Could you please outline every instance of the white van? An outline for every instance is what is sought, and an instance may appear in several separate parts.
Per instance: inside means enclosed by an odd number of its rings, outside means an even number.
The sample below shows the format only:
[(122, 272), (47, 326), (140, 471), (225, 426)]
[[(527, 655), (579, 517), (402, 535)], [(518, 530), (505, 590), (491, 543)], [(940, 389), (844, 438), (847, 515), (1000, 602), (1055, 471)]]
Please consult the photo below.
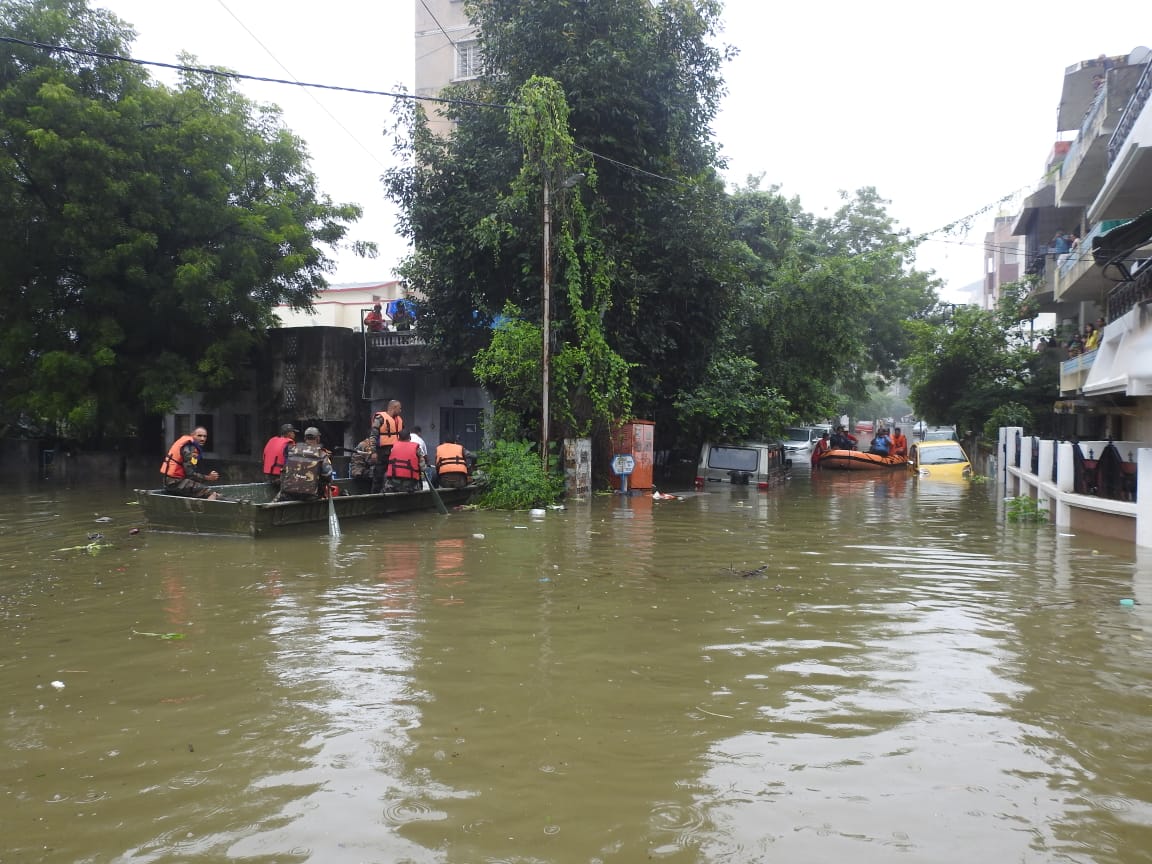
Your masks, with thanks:
[(696, 489), (701, 490), (714, 484), (723, 484), (741, 486), (755, 485), (758, 489), (767, 489), (785, 480), (793, 462), (788, 458), (783, 443), (746, 442), (737, 444), (719, 444), (708, 442), (702, 446), (695, 482)]

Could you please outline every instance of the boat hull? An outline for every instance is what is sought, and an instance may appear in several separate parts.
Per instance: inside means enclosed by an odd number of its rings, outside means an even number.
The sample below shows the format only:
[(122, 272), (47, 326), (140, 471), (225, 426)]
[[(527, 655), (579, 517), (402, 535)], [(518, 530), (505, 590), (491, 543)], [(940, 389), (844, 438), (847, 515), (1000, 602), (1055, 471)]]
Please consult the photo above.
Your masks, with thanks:
[[(158, 489), (135, 490), (150, 531), (249, 536), (255, 537), (309, 525), (320, 525), (328, 529), (328, 500), (272, 502), (273, 490), (265, 483), (216, 486), (222, 499), (208, 500), (169, 495)], [(436, 504), (433, 492), (428, 489), (409, 493), (385, 493), (336, 496), (332, 504), (340, 521), (364, 518), (377, 518), (402, 513), (434, 509)], [(474, 485), (456, 489), (445, 488), (436, 490), (446, 507), (468, 503), (478, 489)]]
[(852, 450), (829, 450), (819, 460), (819, 469), (851, 471), (879, 471), (907, 467), (907, 458), (903, 456), (887, 456)]

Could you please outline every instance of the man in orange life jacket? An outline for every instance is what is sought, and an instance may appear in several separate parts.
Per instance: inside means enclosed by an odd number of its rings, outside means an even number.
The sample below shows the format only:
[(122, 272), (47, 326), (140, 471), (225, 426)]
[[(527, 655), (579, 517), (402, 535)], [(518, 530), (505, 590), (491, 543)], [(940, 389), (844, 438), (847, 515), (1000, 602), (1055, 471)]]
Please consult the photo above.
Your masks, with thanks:
[(201, 473), (201, 467), (203, 452), (208, 436), (206, 428), (198, 426), (191, 435), (185, 435), (176, 440), (170, 448), (160, 468), (160, 472), (164, 475), (165, 494), (214, 500), (219, 497), (217, 492), (204, 484), (214, 482), (220, 478), (216, 469), (206, 474)]
[(411, 440), (411, 433), (407, 430), (401, 430), (398, 435), (398, 440), (390, 449), (390, 454), (386, 469), (386, 492), (410, 492), (419, 490), (422, 486), (424, 463), (417, 444)]
[(444, 488), (459, 488), (465, 486), (470, 482), (469, 467), (472, 454), (459, 444), (455, 435), (446, 435), (436, 450), (437, 485)]
[(263, 455), (263, 471), (266, 479), (273, 488), (279, 489), (282, 472), (286, 461), (287, 450), (295, 443), (297, 431), (292, 424), (285, 424), (280, 427), (279, 434), (269, 439), (264, 448)]
[(377, 460), (372, 489), (373, 494), (382, 491), (391, 448), (399, 439), (399, 434), (404, 427), (403, 419), (400, 415), (402, 407), (400, 401), (394, 399), (389, 402), (385, 411), (379, 411), (374, 414), (371, 433), (377, 443)]

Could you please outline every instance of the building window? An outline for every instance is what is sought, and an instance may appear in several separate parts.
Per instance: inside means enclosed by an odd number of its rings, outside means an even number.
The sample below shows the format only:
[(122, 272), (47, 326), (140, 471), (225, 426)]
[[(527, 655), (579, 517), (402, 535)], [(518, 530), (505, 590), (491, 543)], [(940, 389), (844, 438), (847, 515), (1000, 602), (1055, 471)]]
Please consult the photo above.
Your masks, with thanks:
[(247, 414), (236, 414), (234, 417), (234, 444), (233, 453), (238, 454), (248, 455), (252, 452), (251, 429), (251, 416)]
[(189, 414), (173, 414), (174, 428), (174, 440), (191, 433), (191, 418)]
[(456, 79), (463, 79), (476, 78), (482, 74), (482, 58), (478, 40), (461, 41), (456, 44)]

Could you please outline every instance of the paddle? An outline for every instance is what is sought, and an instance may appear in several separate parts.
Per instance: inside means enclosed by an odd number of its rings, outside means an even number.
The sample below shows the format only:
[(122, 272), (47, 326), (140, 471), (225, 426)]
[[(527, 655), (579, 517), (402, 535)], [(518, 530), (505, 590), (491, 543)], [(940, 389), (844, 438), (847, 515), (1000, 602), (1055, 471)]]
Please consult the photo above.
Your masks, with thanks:
[(437, 509), (441, 515), (447, 515), (448, 511), (439, 494), (432, 482), (430, 474), (426, 467), (424, 470), (424, 478), (428, 481), (430, 490), (434, 498)]
[(326, 487), (328, 502), (328, 512), (329, 534), (331, 538), (339, 538), (341, 535), (341, 531), (337, 516), (335, 511), (331, 485)]

